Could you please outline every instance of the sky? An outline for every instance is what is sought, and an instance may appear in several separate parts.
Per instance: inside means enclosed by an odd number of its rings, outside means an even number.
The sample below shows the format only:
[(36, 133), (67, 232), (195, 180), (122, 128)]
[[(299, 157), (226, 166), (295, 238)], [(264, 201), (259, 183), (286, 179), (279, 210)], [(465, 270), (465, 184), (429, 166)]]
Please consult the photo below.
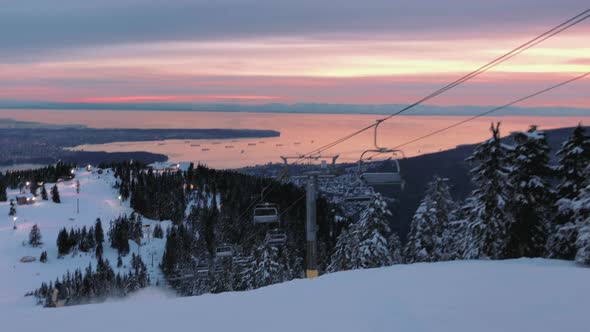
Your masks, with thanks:
[[(590, 7), (585, 0), (499, 0), (489, 1), (449, 0), (366, 0), (297, 0), (111, 0), (91, 1), (69, 0), (0, 0), (0, 101), (39, 101), (85, 103), (218, 103), (241, 104), (302, 103), (369, 104), (410, 103)], [(502, 104), (590, 70), (590, 23), (589, 19), (462, 86), (429, 102), (438, 106), (474, 105), (481, 106)], [(590, 80), (586, 79), (528, 102), (524, 106), (590, 107)]]

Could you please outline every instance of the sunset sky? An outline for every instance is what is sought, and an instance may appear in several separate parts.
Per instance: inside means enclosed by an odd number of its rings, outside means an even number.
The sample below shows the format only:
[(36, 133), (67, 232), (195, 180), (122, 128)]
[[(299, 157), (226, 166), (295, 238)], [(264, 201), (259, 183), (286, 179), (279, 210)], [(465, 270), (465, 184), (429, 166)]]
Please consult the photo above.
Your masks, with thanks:
[[(251, 104), (313, 102), (366, 104), (409, 103), (434, 90), (588, 8), (588, 2), (580, 0), (496, 0), (492, 1), (386, 0), (305, 0), (291, 1), (269, 0), (110, 0), (92, 1), (70, 0), (39, 1), (23, 0), (15, 1), (1, 0), (0, 17), (0, 101), (46, 101), (99, 103), (124, 102), (238, 103)], [(432, 101), (435, 105), (493, 105), (500, 104), (590, 70), (590, 19), (464, 85)], [(590, 103), (590, 80), (585, 80), (531, 101), (526, 105), (588, 107)]]

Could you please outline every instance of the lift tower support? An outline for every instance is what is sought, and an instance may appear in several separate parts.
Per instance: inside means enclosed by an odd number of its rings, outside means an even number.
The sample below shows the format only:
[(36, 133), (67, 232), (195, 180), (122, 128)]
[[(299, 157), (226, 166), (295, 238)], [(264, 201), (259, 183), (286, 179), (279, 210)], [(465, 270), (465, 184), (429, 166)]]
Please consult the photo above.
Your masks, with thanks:
[[(324, 157), (320, 156), (310, 157), (296, 156), (298, 157), (287, 157), (281, 156), (287, 168), (289, 164), (289, 160), (297, 160), (295, 161), (307, 160), (309, 165), (314, 165), (314, 162), (321, 162), (319, 170), (305, 172), (304, 175), (294, 176), (291, 178), (307, 178), (306, 189), (306, 221), (305, 225), (306, 233), (306, 278), (311, 279), (316, 278), (319, 274), (317, 260), (317, 206), (318, 184), (318, 178), (333, 177), (332, 171), (335, 165), (338, 155)], [(327, 160), (331, 160), (330, 167), (328, 167)]]

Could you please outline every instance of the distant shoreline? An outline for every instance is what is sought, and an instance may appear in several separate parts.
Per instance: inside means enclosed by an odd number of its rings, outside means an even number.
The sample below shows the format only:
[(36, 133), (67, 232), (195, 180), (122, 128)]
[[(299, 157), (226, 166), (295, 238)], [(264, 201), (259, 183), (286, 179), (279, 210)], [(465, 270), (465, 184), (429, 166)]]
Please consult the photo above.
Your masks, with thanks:
[[(69, 111), (137, 111), (160, 112), (208, 112), (231, 113), (262, 113), (285, 114), (327, 114), (368, 115), (387, 115), (404, 108), (406, 104), (324, 104), (316, 103), (243, 105), (241, 104), (198, 104), (176, 103), (134, 103), (130, 104), (114, 103), (63, 103), (41, 102), (0, 102), (0, 110)], [(588, 108), (562, 107), (511, 107), (495, 112), (493, 116), (556, 116), (567, 117), (590, 116), (590, 104)], [(460, 105), (454, 106), (419, 105), (403, 115), (412, 116), (472, 116), (493, 108), (497, 105), (481, 106)]]

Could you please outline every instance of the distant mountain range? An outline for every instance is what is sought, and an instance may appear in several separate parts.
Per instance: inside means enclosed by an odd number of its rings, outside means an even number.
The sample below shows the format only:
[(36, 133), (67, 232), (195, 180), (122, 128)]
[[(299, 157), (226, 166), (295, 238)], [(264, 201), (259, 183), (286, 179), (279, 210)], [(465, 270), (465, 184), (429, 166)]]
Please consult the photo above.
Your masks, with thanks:
[[(310, 103), (250, 105), (238, 104), (202, 104), (180, 103), (76, 103), (33, 101), (0, 101), (0, 109), (40, 109), (63, 110), (130, 110), (155, 111), (234, 112), (290, 113), (354, 114), (390, 114), (407, 106), (402, 104), (385, 104), (373, 105), (351, 104), (332, 104)], [(497, 116), (573, 116), (577, 117), (590, 116), (590, 108), (552, 107), (510, 107), (493, 113)], [(409, 115), (450, 116), (466, 116), (478, 114), (493, 108), (495, 106), (445, 106), (421, 105), (404, 114)]]

